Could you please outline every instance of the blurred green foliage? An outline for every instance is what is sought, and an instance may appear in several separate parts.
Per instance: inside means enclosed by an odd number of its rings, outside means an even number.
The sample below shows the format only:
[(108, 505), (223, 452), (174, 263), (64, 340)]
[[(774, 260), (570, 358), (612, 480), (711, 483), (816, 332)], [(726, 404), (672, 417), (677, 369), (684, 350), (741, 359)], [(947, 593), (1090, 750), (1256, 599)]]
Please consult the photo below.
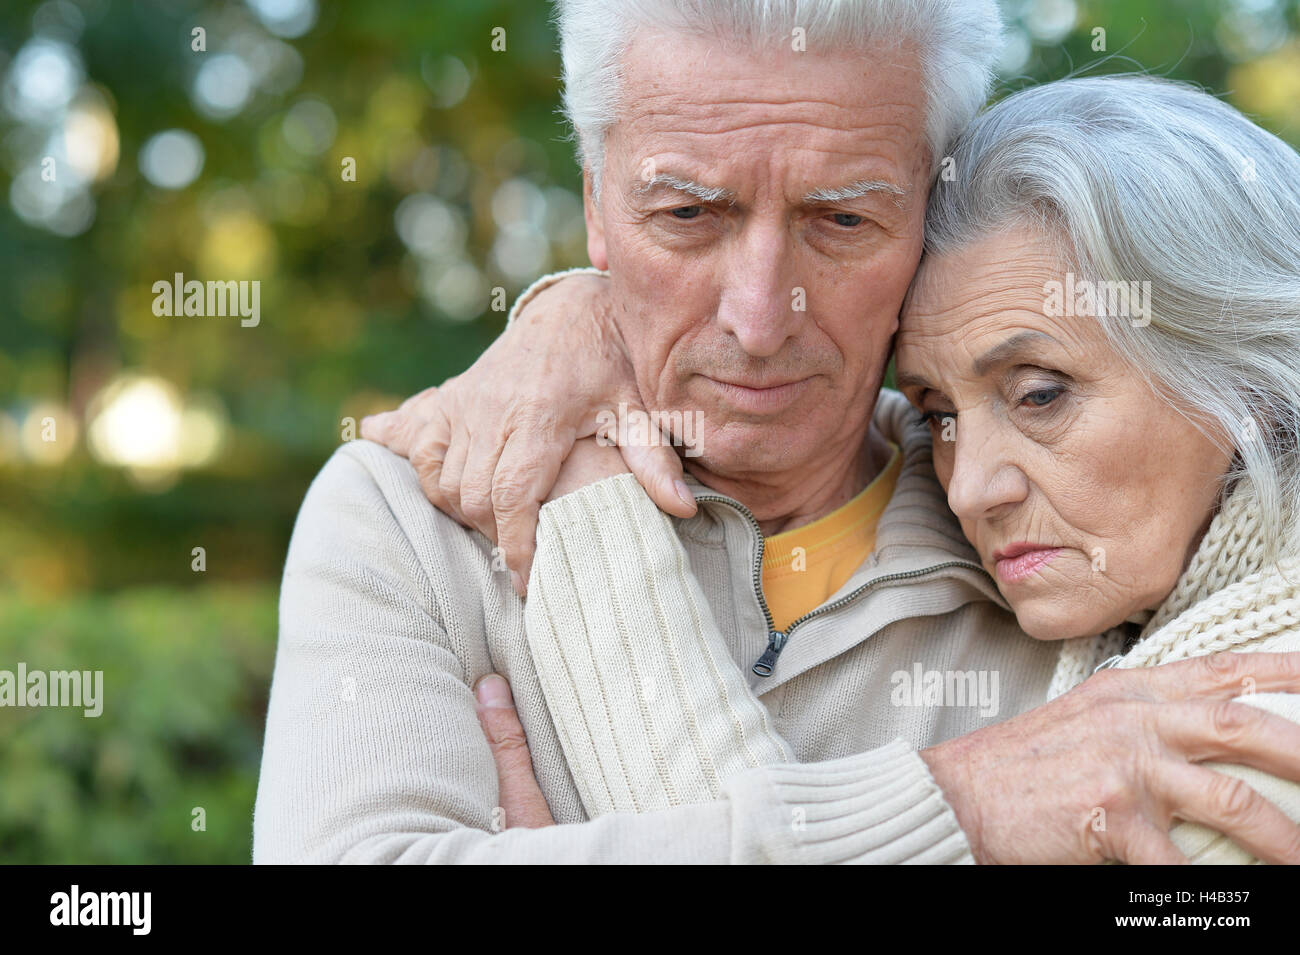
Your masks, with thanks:
[[(250, 816), (271, 665), (270, 645), (275, 623), (275, 584), (243, 585), (214, 584), (191, 592), (141, 587), (110, 596), (87, 595), (73, 601), (41, 602), (12, 598), (0, 601), (0, 633), (5, 633), (5, 670), (23, 660), (29, 671), (66, 669), (103, 670), (102, 715), (88, 718), (76, 708), (0, 708), (0, 739), (4, 740), (0, 802), (0, 858), (13, 863), (113, 863), (246, 862), (251, 850)], [(199, 817), (206, 828), (192, 828)]]
[[(70, 710), (0, 710), (0, 862), (246, 862), (275, 629), (278, 577), (298, 504), (312, 476), (355, 419), (463, 370), (496, 335), (504, 316), (487, 308), (488, 289), (515, 294), (537, 271), (585, 263), (577, 170), (557, 112), (559, 61), (544, 0), (397, 0), (320, 3), (307, 30), (278, 32), (258, 18), (256, 0), (10, 0), (0, 7), (0, 419), (0, 669), (104, 669), (107, 704), (98, 720)], [(1014, 39), (1003, 88), (1078, 73), (1145, 69), (1205, 84), (1295, 143), (1300, 126), (1300, 54), (1296, 0), (1004, 0)], [(86, 187), (94, 219), (64, 234), (16, 212), (36, 196), (32, 171), (66, 128), (59, 116), (20, 117), (12, 87), (19, 60), (38, 34), (63, 41), (81, 71), (78, 97), (111, 118), (102, 174)], [(144, 476), (93, 455), (86, 439), (98, 394), (127, 371), (167, 381), (182, 399), (213, 401), (222, 411), (221, 451), (201, 464)], [(150, 309), (152, 283), (176, 274), (262, 281), (261, 324), (248, 330), (227, 319), (158, 318)], [(203, 148), (202, 172), (181, 189), (160, 188), (144, 174), (140, 150), (160, 131), (191, 132)], [(250, 95), (225, 116), (204, 108), (200, 75), (221, 54), (255, 67)], [(62, 429), (54, 459), (34, 434), (48, 416)], [(191, 830), (192, 808), (206, 809), (207, 832)], [(193, 27), (205, 27), (207, 51), (192, 50)], [(191, 568), (196, 545), (206, 551), (206, 570)], [(356, 161), (355, 183), (339, 175), (348, 157)], [(495, 28), (505, 28), (506, 50), (491, 48)]]

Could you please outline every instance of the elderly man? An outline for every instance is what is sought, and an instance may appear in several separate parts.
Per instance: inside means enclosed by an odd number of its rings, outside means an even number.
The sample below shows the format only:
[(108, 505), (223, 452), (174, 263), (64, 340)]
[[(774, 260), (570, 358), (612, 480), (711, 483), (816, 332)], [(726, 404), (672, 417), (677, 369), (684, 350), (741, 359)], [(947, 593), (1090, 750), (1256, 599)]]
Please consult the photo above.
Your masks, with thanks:
[[(1300, 667), (1290, 656), (1223, 657), (1107, 676), (1042, 707), (1055, 653), (1021, 634), (962, 540), (929, 468), (929, 449), (893, 401), (877, 400), (901, 303), (921, 252), (923, 205), (947, 143), (983, 100), (999, 25), (993, 3), (934, 0), (799, 3), (730, 1), (561, 2), (567, 105), (583, 146), (590, 258), (609, 275), (608, 311), (596, 322), (558, 322), (543, 293), (469, 374), (367, 432), (412, 455), (411, 462), (367, 441), (344, 446), (324, 469), (305, 500), (285, 568), (281, 629), (255, 820), (255, 861), (437, 862), (1170, 861), (1181, 858), (1165, 834), (1173, 817), (1199, 818), (1271, 860), (1300, 862), (1300, 832), (1258, 797), (1208, 800), (1179, 783), (1188, 762), (1221, 758), (1300, 778), (1294, 725), (1231, 701), (1247, 676), (1261, 689), (1300, 690)], [(694, 798), (638, 799), (670, 776), (674, 753), (626, 754), (629, 792), (596, 811), (570, 730), (581, 722), (599, 750), (602, 730), (546, 690), (524, 629), (548, 595), (511, 584), (493, 540), (521, 571), (539, 502), (557, 496), (541, 541), (581, 535), (563, 491), (589, 483), (584, 450), (560, 468), (560, 457), (592, 423), (550, 419), (528, 395), (546, 395), (547, 367), (592, 348), (629, 365), (638, 390), (628, 405), (699, 412), (704, 426), (684, 485), (663, 456), (651, 467), (657, 502), (684, 518), (674, 526), (737, 666), (716, 667), (686, 646), (665, 684), (714, 680), (728, 717), (702, 728), (752, 743)], [(891, 707), (891, 673), (981, 670), (1001, 676), (996, 727), (986, 707)], [(783, 585), (758, 563), (762, 539), (834, 529), (838, 559)], [(632, 698), (636, 675), (623, 672), (588, 690), (612, 701)], [(644, 640), (636, 595), (618, 594), (607, 603)], [(485, 410), (478, 404), (503, 382), (520, 378), (531, 361), (533, 379)], [(618, 395), (592, 381), (592, 414)], [(581, 623), (571, 607), (547, 605), (551, 618)], [(427, 493), (482, 534), (429, 507)]]

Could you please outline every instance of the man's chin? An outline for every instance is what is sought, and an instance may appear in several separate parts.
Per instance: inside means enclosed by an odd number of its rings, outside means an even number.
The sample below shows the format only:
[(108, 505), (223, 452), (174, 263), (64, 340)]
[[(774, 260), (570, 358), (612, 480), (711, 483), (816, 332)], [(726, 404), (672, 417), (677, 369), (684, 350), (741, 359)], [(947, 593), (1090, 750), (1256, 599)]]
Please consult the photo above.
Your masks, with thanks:
[(781, 422), (754, 422), (730, 421), (724, 427), (705, 430), (695, 449), (687, 449), (686, 461), (689, 468), (700, 469), (719, 476), (740, 476), (767, 473), (776, 474), (816, 459), (818, 447), (826, 443), (810, 440), (808, 428)]

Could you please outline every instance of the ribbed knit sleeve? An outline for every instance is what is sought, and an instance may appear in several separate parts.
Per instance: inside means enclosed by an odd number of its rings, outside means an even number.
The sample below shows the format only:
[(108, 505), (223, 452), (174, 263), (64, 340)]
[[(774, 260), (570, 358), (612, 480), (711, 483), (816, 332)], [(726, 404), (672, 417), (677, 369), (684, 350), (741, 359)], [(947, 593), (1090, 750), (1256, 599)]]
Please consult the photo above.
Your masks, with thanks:
[(672, 526), (628, 474), (595, 483), (543, 507), (526, 614), (530, 650), (576, 784), (591, 815), (624, 811), (641, 812), (726, 796), (732, 805), (733, 847), (744, 862), (972, 862), (967, 841), (920, 755), (902, 740), (863, 754), (818, 764), (792, 764), (790, 746), (781, 739), (726, 648)]
[(703, 594), (689, 570), (686, 554), (668, 522), (630, 474), (595, 483), (546, 505), (542, 510), (526, 614), (527, 632), (534, 663), (587, 812), (593, 816), (622, 811), (642, 812), (716, 799), (726, 778), (743, 769), (791, 760), (791, 750), (775, 731), (765, 707), (753, 696), (714, 626)]
[(725, 790), (733, 806), (733, 818), (752, 827), (752, 838), (737, 842), (753, 854), (741, 862), (775, 861), (808, 864), (974, 864), (969, 845), (952, 811), (919, 754), (901, 739), (872, 751), (821, 763), (779, 765), (751, 771), (729, 780)]

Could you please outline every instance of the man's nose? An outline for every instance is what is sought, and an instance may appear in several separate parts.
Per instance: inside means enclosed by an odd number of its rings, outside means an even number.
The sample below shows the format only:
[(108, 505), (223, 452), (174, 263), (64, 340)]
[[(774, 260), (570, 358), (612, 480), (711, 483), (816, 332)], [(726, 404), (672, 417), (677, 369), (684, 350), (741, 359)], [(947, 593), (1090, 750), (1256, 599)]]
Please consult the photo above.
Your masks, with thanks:
[(747, 225), (729, 251), (718, 311), (718, 322), (721, 329), (734, 336), (746, 354), (758, 358), (774, 357), (795, 333), (808, 306), (808, 289), (799, 286), (794, 274), (791, 240), (787, 231), (777, 225), (756, 223)]
[(1001, 429), (983, 420), (983, 415), (962, 413), (956, 429), (952, 471), (948, 487), (948, 503), (960, 520), (971, 521), (991, 517), (1024, 501), (1028, 495), (1028, 480), (1014, 454), (1015, 443)]

